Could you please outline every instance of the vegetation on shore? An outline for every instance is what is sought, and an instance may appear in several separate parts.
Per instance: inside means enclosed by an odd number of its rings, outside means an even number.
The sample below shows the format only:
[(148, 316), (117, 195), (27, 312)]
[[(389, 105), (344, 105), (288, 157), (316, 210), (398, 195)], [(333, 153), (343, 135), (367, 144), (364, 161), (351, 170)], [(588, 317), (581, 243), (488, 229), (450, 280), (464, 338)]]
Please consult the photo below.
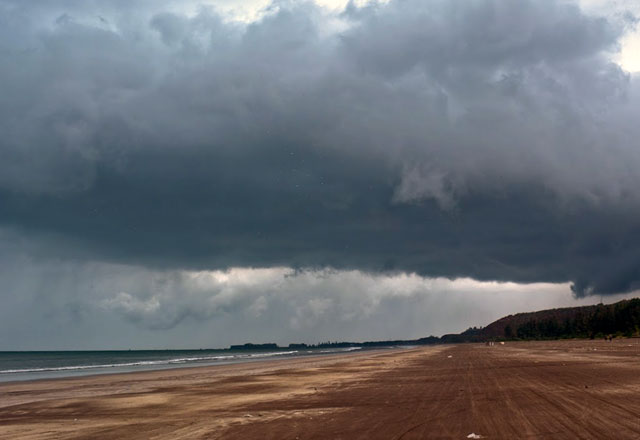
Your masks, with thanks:
[(502, 318), (484, 327), (468, 329), (462, 333), (443, 335), (439, 341), (443, 343), (478, 342), (501, 340), (537, 340), (583, 338), (593, 338), (630, 337), (640, 335), (640, 297), (607, 305), (601, 304), (589, 306), (566, 308), (561, 308), (511, 315)]
[(521, 340), (544, 339), (579, 338), (600, 338), (616, 336), (632, 337), (640, 335), (640, 297), (607, 305), (601, 304), (596, 305), (570, 308), (561, 308), (529, 313), (522, 313), (505, 317), (481, 329), (477, 329), (468, 333), (472, 339), (477, 336), (479, 340), (500, 339), (516, 339)]

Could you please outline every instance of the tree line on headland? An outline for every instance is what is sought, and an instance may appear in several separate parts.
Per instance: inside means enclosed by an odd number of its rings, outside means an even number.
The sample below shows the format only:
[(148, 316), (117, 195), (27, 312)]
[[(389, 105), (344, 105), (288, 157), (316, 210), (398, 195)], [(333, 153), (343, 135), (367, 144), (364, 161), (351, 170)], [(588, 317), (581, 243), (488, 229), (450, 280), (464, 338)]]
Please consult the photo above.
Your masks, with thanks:
[(439, 342), (446, 343), (477, 342), (515, 340), (545, 340), (554, 339), (627, 337), (640, 336), (640, 297), (607, 305), (603, 304), (577, 307), (552, 309), (534, 312), (522, 313), (506, 316), (484, 327), (472, 327), (461, 333), (443, 335)]
[(500, 319), (481, 329), (470, 329), (460, 335), (467, 335), (469, 340), (474, 340), (482, 341), (499, 339), (504, 340), (530, 340), (580, 338), (629, 337), (640, 335), (640, 297), (607, 305), (602, 304), (578, 307), (553, 309), (536, 312), (511, 315)]
[(506, 316), (484, 327), (472, 327), (461, 333), (455, 334), (446, 334), (440, 337), (434, 336), (411, 340), (400, 340), (357, 342), (325, 342), (314, 344), (295, 343), (281, 348), (276, 344), (255, 344), (231, 345), (230, 350), (269, 350), (286, 348), (291, 350), (310, 349), (359, 347), (367, 348), (414, 345), (427, 345), (453, 343), (519, 340), (544, 340), (555, 339), (627, 337), (640, 336), (640, 297), (607, 305), (601, 304), (590, 306), (552, 309)]

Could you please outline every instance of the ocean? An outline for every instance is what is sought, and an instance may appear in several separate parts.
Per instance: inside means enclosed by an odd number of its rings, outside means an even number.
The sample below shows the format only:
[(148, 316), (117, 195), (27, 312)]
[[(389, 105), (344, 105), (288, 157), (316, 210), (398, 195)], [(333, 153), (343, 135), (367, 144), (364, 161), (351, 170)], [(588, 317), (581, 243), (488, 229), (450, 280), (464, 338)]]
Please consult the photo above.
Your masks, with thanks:
[(312, 355), (342, 353), (360, 349), (360, 347), (351, 347), (347, 348), (332, 348), (292, 350), (284, 348), (272, 350), (208, 350), (137, 350), (115, 351), (58, 351), (0, 352), (0, 382), (18, 381), (69, 377), (86, 375), (118, 373), (151, 370), (236, 363), (264, 360), (272, 358), (289, 358)]

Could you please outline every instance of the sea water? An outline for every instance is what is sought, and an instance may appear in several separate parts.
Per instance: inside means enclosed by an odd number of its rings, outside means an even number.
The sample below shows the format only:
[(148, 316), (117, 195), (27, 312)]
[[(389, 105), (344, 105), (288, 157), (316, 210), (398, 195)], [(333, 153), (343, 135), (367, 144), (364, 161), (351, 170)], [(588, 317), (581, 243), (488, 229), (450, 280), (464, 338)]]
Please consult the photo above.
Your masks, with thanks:
[(288, 358), (309, 355), (339, 353), (359, 349), (359, 347), (333, 348), (290, 350), (285, 348), (270, 350), (131, 350), (121, 351), (56, 351), (0, 352), (0, 382), (56, 378), (97, 374), (103, 374), (166, 369), (170, 368), (200, 366), (256, 361), (274, 358)]

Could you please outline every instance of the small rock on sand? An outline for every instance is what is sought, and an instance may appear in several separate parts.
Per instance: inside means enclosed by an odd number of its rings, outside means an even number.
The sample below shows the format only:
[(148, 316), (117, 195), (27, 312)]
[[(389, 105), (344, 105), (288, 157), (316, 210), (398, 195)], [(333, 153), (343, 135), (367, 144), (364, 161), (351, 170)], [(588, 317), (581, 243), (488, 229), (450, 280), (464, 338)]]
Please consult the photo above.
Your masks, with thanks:
[(482, 437), (481, 435), (473, 433), (472, 433), (468, 435), (467, 438), (474, 439), (481, 439)]

